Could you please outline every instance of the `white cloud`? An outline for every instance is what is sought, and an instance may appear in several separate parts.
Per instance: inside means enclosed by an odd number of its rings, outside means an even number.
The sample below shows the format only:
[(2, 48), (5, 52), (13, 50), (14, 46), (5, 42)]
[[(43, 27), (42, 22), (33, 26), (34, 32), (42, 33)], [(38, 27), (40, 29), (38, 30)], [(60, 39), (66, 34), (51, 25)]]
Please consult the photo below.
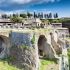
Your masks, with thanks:
[(50, 2), (61, 1), (59, 0), (0, 0), (0, 4), (5, 3), (14, 3), (21, 4), (32, 3), (30, 2), (35, 3), (39, 3), (46, 2)]
[(23, 4), (32, 2), (32, 0), (11, 0), (12, 4), (13, 3)]
[(11, 2), (20, 4), (24, 4), (32, 2), (35, 3), (37, 3), (48, 2), (46, 3), (51, 2), (60, 1), (58, 0), (11, 0)]
[(22, 10), (19, 10), (7, 11), (0, 10), (0, 14), (16, 14), (17, 12), (17, 14), (25, 12), (24, 13), (27, 11), (20, 9)]

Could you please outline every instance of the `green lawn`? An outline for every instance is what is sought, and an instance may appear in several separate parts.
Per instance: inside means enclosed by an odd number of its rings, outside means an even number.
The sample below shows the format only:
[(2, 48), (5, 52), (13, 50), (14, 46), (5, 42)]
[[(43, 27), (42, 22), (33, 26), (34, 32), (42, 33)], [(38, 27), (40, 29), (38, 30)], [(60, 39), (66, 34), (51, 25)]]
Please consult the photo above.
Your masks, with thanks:
[(0, 70), (21, 70), (17, 68), (16, 67), (9, 64), (8, 63), (7, 61), (0, 60)]
[(56, 62), (50, 60), (40, 59), (41, 65), (40, 64), (40, 69), (38, 70), (46, 70), (46, 69), (48, 65), (48, 64), (52, 64)]

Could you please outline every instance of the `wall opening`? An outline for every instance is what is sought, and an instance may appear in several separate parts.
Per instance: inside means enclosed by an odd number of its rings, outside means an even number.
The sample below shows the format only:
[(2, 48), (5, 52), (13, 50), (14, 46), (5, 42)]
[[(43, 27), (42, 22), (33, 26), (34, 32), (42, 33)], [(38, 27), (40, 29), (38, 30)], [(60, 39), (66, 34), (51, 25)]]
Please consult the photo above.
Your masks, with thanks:
[(47, 39), (46, 38), (44, 35), (40, 35), (38, 41), (38, 52), (40, 56), (44, 56), (44, 51), (46, 44)]
[(4, 45), (3, 47), (4, 41), (2, 37), (0, 37), (0, 38), (0, 54), (4, 49)]
[(9, 51), (10, 43), (9, 37), (2, 35), (0, 35), (0, 59), (2, 59), (9, 55)]

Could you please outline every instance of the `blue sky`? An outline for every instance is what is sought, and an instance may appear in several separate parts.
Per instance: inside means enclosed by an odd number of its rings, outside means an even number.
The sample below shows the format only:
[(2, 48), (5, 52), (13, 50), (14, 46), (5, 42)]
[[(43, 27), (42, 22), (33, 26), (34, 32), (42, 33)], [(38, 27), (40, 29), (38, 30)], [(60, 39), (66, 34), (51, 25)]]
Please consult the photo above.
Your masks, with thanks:
[(70, 17), (70, 0), (0, 0), (0, 12), (2, 13), (3, 12), (10, 13), (15, 12), (13, 13), (18, 12), (30, 11), (30, 12), (35, 11), (38, 12), (36, 11), (40, 12), (38, 11), (42, 12), (40, 11), (45, 12), (49, 12), (56, 13), (56, 11), (59, 15), (59, 17)]

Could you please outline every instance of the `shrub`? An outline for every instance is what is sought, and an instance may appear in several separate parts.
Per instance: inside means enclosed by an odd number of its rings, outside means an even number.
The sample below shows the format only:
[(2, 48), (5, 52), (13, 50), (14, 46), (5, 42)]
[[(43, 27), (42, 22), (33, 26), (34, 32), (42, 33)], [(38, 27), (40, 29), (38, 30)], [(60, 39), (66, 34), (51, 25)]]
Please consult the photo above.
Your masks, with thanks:
[(32, 40), (31, 38), (31, 43), (34, 44), (35, 42), (35, 35), (34, 33)]
[(30, 48), (28, 47), (30, 46), (22, 45), (21, 48), (26, 49)]

